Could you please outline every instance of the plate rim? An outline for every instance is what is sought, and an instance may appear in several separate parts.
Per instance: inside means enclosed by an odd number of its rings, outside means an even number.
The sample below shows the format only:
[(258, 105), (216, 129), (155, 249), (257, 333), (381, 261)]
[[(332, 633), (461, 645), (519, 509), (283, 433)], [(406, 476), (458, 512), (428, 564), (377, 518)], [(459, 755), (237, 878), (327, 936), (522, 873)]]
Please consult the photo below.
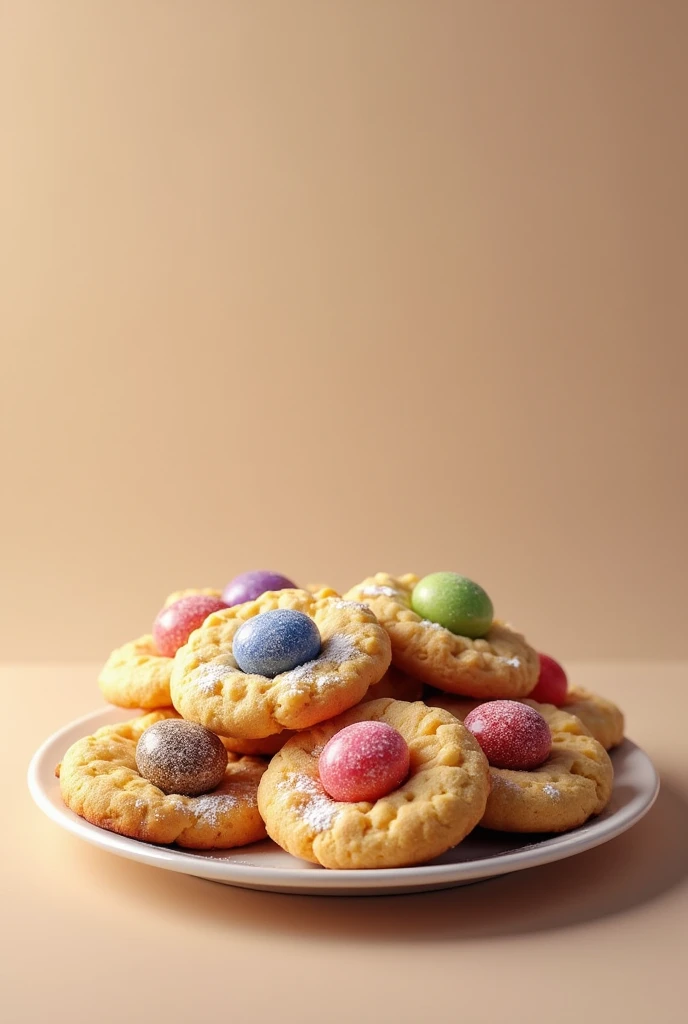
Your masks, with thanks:
[(150, 844), (103, 829), (84, 820), (66, 807), (56, 807), (42, 781), (47, 766), (49, 777), (67, 748), (62, 741), (80, 726), (101, 727), (92, 724), (120, 711), (124, 718), (140, 716), (140, 712), (106, 706), (76, 719), (52, 733), (33, 754), (28, 767), (27, 779), (29, 791), (38, 808), (60, 827), (90, 844), (122, 857), (163, 869), (247, 888), (253, 887), (286, 892), (317, 892), (339, 890), (343, 895), (387, 890), (418, 891), (423, 888), (457, 885), (544, 865), (593, 849), (621, 835), (645, 816), (656, 801), (661, 780), (651, 758), (636, 744), (626, 737), (624, 744), (628, 751), (643, 758), (653, 784), (610, 817), (517, 850), (471, 861), (377, 869), (313, 870), (313, 866), (288, 868), (265, 867), (224, 860), (209, 851), (191, 851)]

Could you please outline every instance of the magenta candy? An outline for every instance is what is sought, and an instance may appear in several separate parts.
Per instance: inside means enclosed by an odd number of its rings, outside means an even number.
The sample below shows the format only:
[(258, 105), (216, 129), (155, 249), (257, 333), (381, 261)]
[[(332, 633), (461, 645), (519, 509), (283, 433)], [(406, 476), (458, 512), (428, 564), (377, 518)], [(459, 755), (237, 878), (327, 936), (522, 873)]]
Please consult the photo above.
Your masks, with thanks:
[(536, 710), (527, 705), (508, 700), (497, 700), (481, 704), (467, 715), (464, 725), (476, 738), (492, 767), (516, 770), (529, 770), (537, 767), (547, 760), (551, 750), (551, 733), (546, 721)]
[(269, 591), (277, 591), (285, 589), (294, 589), (296, 585), (283, 575), (267, 570), (255, 570), (243, 573), (232, 579), (224, 589), (222, 598), (227, 606), (233, 606), (255, 600), (263, 594)]
[(373, 721), (364, 721), (346, 727), (334, 735), (325, 746), (319, 758), (319, 774), (325, 792), (335, 800), (349, 802), (374, 802), (399, 787), (408, 775), (410, 763), (409, 749), (404, 739), (398, 731), (385, 723)]
[(189, 637), (194, 630), (200, 627), (210, 614), (228, 606), (218, 598), (205, 595), (192, 595), (180, 599), (159, 612), (153, 626), (153, 638), (157, 652), (162, 656), (173, 657), (178, 649), (187, 643)]
[(549, 703), (559, 706), (566, 704), (568, 688), (568, 682), (566, 672), (560, 664), (548, 655), (540, 654), (540, 674), (535, 688), (529, 695), (530, 699), (543, 703)]

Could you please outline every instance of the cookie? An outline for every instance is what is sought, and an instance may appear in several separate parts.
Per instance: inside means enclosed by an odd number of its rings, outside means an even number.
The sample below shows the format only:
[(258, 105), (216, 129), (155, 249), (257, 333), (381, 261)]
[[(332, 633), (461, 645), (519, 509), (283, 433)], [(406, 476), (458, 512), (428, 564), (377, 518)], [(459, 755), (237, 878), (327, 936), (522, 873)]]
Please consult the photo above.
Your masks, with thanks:
[(391, 664), (388, 670), (379, 682), (371, 685), (363, 700), (371, 700), (389, 697), (398, 700), (412, 702), (422, 700), (424, 687), (421, 681), (413, 678)]
[(396, 578), (381, 572), (352, 588), (345, 596), (346, 600), (365, 601), (391, 636), (393, 665), (409, 675), (443, 691), (486, 700), (495, 697), (514, 699), (527, 696), (537, 683), (539, 671), (538, 653), (527, 644), (523, 637), (504, 624), (494, 622), (484, 637), (473, 639), (456, 635), (440, 625), (421, 618), (411, 607), (411, 594), (419, 578), (411, 574)]
[(230, 755), (224, 779), (212, 792), (193, 797), (166, 794), (139, 774), (136, 764), (136, 746), (141, 735), (148, 727), (167, 718), (177, 718), (175, 711), (160, 711), (113, 726), (107, 726), (73, 744), (56, 770), (63, 800), (71, 810), (94, 825), (125, 836), (148, 842), (198, 849), (222, 849), (245, 845), (265, 838), (265, 829), (257, 807), (257, 786), (267, 764), (255, 758)]
[(272, 757), (295, 733), (290, 730), (286, 730), (260, 739), (242, 739), (234, 737), (219, 736), (222, 742), (228, 752), (242, 755)]
[[(283, 590), (264, 594), (255, 601), (225, 609), (211, 615), (176, 654), (171, 679), (172, 704), (185, 719), (204, 725), (217, 734), (242, 739), (262, 739), (287, 729), (302, 730), (341, 713), (361, 700), (371, 684), (380, 680), (389, 666), (391, 657), (389, 637), (367, 605), (344, 601), (332, 590), (323, 590), (314, 595), (304, 590)], [(254, 617), (276, 609), (291, 609), (312, 617), (320, 632), (322, 648), (317, 658), (272, 678), (240, 671), (233, 654), (233, 638), (243, 624)]]
[(167, 708), (171, 705), (170, 682), (173, 659), (158, 654), (151, 634), (147, 634), (114, 650), (101, 670), (98, 680), (99, 687), (107, 702), (123, 708), (153, 710)]
[[(611, 701), (579, 686), (569, 686), (566, 703), (560, 706), (560, 710), (578, 717), (589, 732), (607, 751), (619, 745), (624, 740), (624, 715), (620, 708)], [(431, 706), (445, 706), (444, 695), (436, 690), (427, 689), (423, 699)], [(482, 702), (465, 700), (460, 702), (460, 707), (464, 709), (462, 718)]]
[[(538, 767), (527, 771), (490, 768), (492, 788), (480, 826), (494, 830), (513, 832), (566, 832), (581, 825), (592, 816), (602, 813), (611, 796), (613, 783), (613, 766), (603, 746), (591, 734), (579, 718), (558, 708), (526, 699), (522, 702), (532, 707), (547, 721), (552, 737), (552, 750), (546, 761)], [(430, 706), (445, 709), (461, 721), (480, 703), (441, 695), (430, 697)]]
[(608, 750), (620, 745), (624, 738), (624, 718), (623, 713), (618, 706), (611, 701), (579, 686), (569, 686), (566, 702), (562, 705), (561, 710), (577, 716), (583, 723), (592, 735), (596, 739)]
[[(102, 693), (108, 703), (128, 709), (157, 710), (171, 706), (170, 681), (173, 659), (162, 655), (157, 651), (152, 634), (146, 634), (115, 649), (109, 657), (100, 673), (98, 681)], [(185, 597), (201, 595), (220, 598), (220, 591), (209, 588), (201, 589), (191, 588), (170, 593), (162, 606), (167, 607)]]
[[(489, 792), (489, 765), (476, 740), (451, 714), (438, 708), (429, 708), (420, 702), (408, 703), (385, 698), (365, 703), (328, 722), (293, 737), (272, 759), (259, 787), (258, 802), (269, 836), (292, 855), (331, 869), (389, 868), (423, 863), (459, 844), (483, 816)], [(325, 744), (339, 730), (361, 721), (381, 721), (399, 731), (410, 747), (410, 772), (405, 782), (397, 789), (372, 803), (337, 803), (325, 794), (319, 778), (318, 757)]]

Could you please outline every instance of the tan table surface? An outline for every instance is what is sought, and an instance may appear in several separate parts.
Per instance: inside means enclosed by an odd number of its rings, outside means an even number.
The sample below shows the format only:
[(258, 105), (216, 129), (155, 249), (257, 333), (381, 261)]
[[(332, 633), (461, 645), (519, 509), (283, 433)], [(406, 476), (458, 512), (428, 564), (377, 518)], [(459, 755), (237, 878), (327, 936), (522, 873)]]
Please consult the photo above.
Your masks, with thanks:
[(26, 768), (32, 752), (52, 731), (101, 705), (92, 665), (3, 667), (0, 676), (7, 727), (1, 747), (4, 794), (2, 860), (2, 1018), (9, 1023), (199, 1021), (217, 1018), (227, 1022), (456, 1021), (468, 1024), (511, 1022), (600, 1020), (665, 1024), (687, 1019), (678, 997), (685, 992), (688, 958), (688, 759), (684, 734), (688, 717), (688, 665), (675, 663), (629, 664), (577, 665), (573, 678), (617, 700), (626, 710), (629, 735), (651, 755), (663, 777), (658, 803), (643, 822), (611, 843), (567, 861), (467, 887), (421, 895), (368, 898), (298, 897), (240, 890), (139, 865), (95, 849), (62, 831), (33, 805), (25, 785)]

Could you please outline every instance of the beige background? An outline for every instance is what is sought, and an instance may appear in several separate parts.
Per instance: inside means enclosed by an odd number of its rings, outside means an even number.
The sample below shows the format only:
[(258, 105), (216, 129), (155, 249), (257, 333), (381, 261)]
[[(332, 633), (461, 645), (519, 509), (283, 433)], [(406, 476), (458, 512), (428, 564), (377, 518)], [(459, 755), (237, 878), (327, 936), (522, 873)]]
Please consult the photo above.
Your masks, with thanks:
[[(561, 1024), (597, 1019), (634, 1024), (683, 1022), (687, 907), (686, 666), (667, 659), (685, 655), (686, 479), (687, 3), (624, 0), (340, 0), (186, 0), (0, 0), (0, 300), (2, 457), (0, 658), (51, 664), (0, 669), (3, 699), (0, 987), (7, 1024), (229, 1021), (526, 1024), (553, 1012)], [(90, 848), (58, 829), (31, 804), (24, 780), (29, 756), (46, 735), (97, 705), (96, 670), (111, 646), (146, 629), (168, 589), (219, 583), (241, 570), (262, 565), (343, 587), (370, 572), (454, 568), (474, 576), (538, 646), (568, 659), (608, 659), (571, 666), (572, 677), (620, 702), (630, 731), (663, 772), (657, 807), (630, 834), (569, 861), (469, 888), (423, 896), (341, 901), (245, 892), (142, 867)]]
[(684, 656), (686, 551), (686, 125), (688, 3), (620, 0), (485, 2), (176, 2), (21, 1), (0, 4), (2, 420), (2, 658), (9, 660), (103, 659), (112, 646), (146, 629), (168, 589), (223, 583), (238, 571), (262, 565), (343, 588), (372, 571), (458, 569), (484, 583), (498, 608), (541, 647), (564, 658)]

